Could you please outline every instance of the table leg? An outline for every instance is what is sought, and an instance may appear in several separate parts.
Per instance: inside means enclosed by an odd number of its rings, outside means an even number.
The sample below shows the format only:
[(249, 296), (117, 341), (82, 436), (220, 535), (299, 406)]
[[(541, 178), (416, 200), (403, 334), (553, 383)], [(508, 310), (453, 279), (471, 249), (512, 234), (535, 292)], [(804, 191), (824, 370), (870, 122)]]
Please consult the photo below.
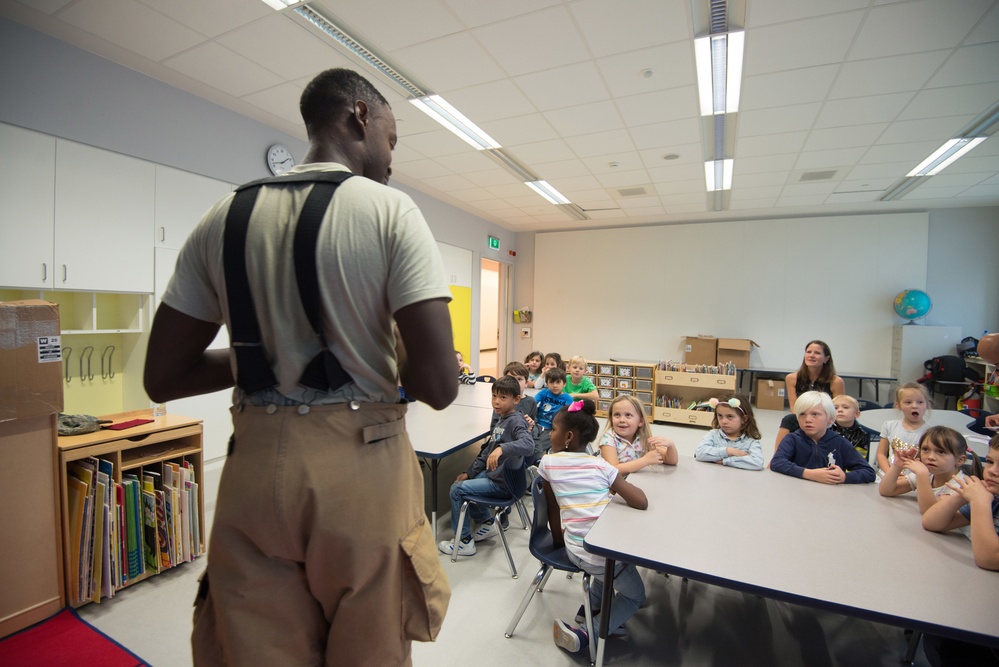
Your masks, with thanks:
[(438, 487), (438, 473), (439, 459), (431, 459), (431, 485), (432, 489), (431, 508), (432, 529), (435, 542), (437, 537)]
[(598, 634), (596, 660), (595, 667), (602, 667), (603, 663), (604, 649), (607, 637), (609, 633), (609, 620), (613, 597), (613, 587), (616, 562), (612, 559), (608, 558), (605, 563), (605, 568), (601, 606), (601, 615)]

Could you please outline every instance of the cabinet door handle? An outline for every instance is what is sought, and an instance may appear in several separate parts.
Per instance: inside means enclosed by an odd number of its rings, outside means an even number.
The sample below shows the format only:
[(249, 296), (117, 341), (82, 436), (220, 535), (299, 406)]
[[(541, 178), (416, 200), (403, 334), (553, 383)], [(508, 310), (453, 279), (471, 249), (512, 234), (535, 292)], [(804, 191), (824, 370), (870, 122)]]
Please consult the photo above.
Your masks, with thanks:
[(165, 227), (161, 226), (160, 229), (160, 243), (165, 242)]
[(68, 274), (67, 269), (67, 265), (63, 263), (62, 268), (63, 275), (62, 280), (64, 284), (67, 280)]
[(47, 280), (47, 263), (42, 263), (43, 271), (42, 282), (46, 282)]

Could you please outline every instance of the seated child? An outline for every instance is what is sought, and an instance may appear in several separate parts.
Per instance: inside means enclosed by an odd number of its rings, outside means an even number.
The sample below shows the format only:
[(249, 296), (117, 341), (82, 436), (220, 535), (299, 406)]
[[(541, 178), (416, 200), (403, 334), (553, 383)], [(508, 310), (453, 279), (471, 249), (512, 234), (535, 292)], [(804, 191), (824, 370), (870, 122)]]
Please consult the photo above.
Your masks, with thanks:
[(694, 457), (699, 461), (710, 462), (750, 470), (761, 470), (765, 464), (760, 440), (761, 436), (750, 403), (743, 398), (733, 394), (719, 399), (710, 399), (715, 404), (712, 430), (707, 433), (695, 451)]
[(895, 458), (896, 444), (916, 449), (923, 434), (928, 427), (924, 418), (930, 404), (930, 397), (924, 385), (912, 381), (897, 388), (895, 406), (903, 415), (903, 420), (887, 420), (882, 427), (876, 456), (878, 467), (876, 471), (879, 479), (886, 473)]
[[(530, 430), (533, 432), (537, 411), (537, 404), (535, 398), (524, 393), (528, 383), (529, 370), (525, 365), (519, 362), (510, 362), (504, 368), (503, 375), (513, 377), (519, 382), (521, 390), (520, 396), (520, 400), (516, 405), (516, 410), (523, 414)], [(494, 412), (492, 420), (493, 425), (498, 418), (498, 415)]]
[(541, 352), (536, 350), (531, 352), (525, 357), (524, 364), (527, 368), (529, 372), (528, 380), (531, 386), (540, 378), (543, 373), (542, 365), (544, 356)]
[(550, 447), (550, 433), (552, 426), (552, 419), (559, 409), (573, 403), (572, 399), (563, 390), (565, 383), (565, 372), (561, 368), (551, 367), (545, 373), (546, 387), (534, 395), (537, 405), (537, 416), (535, 434), (535, 441), (534, 462), (539, 461), (541, 457)]
[[(605, 559), (585, 551), (583, 544), (584, 538), (609, 502), (612, 493), (617, 494), (632, 507), (645, 510), (649, 503), (643, 491), (629, 483), (619, 471), (602, 459), (586, 454), (586, 447), (597, 434), (598, 424), (594, 417), (595, 407), (591, 400), (581, 400), (559, 410), (554, 418), (551, 436), (552, 453), (542, 457), (538, 472), (543, 481), (553, 542), (557, 548), (564, 546), (570, 560), (593, 577), (589, 593), (589, 602), (593, 616), (593, 628), (599, 627)], [(607, 631), (617, 634), (627, 620), (638, 610), (645, 600), (645, 587), (635, 565), (618, 564), (622, 569), (614, 577), (614, 594)], [(554, 622), (554, 640), (557, 646), (573, 653), (586, 651), (589, 639), (588, 628), (574, 626), (559, 619)], [(586, 623), (578, 618), (584, 612), (581, 607), (576, 622)]]
[[(509, 376), (497, 379), (492, 388), (492, 403), (494, 411), (500, 415), (493, 428), (490, 440), (482, 449), (467, 471), (458, 475), (450, 490), (452, 530), (457, 534), (460, 512), (466, 496), (473, 495), (495, 496), (499, 498), (507, 497), (502, 473), (506, 466), (521, 467), (525, 456), (534, 456), (534, 442), (523, 416), (514, 409), (520, 398), (520, 387), (517, 380)], [(488, 509), (472, 503), (467, 511), (470, 520), (463, 523), (458, 549), (458, 556), (471, 556), (476, 552), (475, 542), (498, 535), (498, 529)], [(448, 555), (453, 554), (453, 541), (446, 540), (439, 543), (439, 550)], [(473, 520), (480, 526), (473, 532), (470, 526)]]
[(652, 436), (642, 404), (636, 397), (628, 395), (620, 395), (613, 400), (608, 409), (608, 419), (600, 441), (600, 456), (623, 474), (634, 472), (651, 465), (661, 464), (674, 465), (678, 464), (678, 454), (674, 441), (664, 436)]
[(991, 439), (981, 478), (973, 475), (963, 478), (954, 477), (947, 483), (956, 493), (942, 497), (923, 514), (922, 524), (925, 530), (940, 532), (970, 525), (970, 535), (974, 560), (978, 567), (991, 570), (999, 570), (999, 433)]
[(545, 372), (551, 368), (558, 368), (564, 371), (565, 365), (559, 353), (551, 352), (544, 355), (544, 362), (541, 368), (540, 374), (536, 380), (534, 386), (537, 389), (543, 389), (546, 385)]
[(587, 399), (595, 401), (598, 399), (598, 393), (596, 387), (591, 380), (583, 376), (586, 369), (586, 362), (584, 358), (578, 355), (571, 358), (568, 365), (568, 375), (564, 391), (575, 400)]
[(864, 458), (868, 460), (871, 434), (862, 427), (856, 421), (860, 414), (859, 402), (854, 398), (845, 394), (833, 398), (833, 403), (836, 410), (836, 422), (831, 426), (832, 430), (846, 438)]
[[(944, 426), (935, 426), (926, 430), (919, 442), (918, 455), (910, 450), (902, 451), (895, 457), (889, 470), (882, 478), (879, 485), (879, 495), (888, 497), (901, 495), (916, 490), (921, 515), (936, 503), (940, 496), (956, 493), (947, 484), (951, 479), (964, 477), (961, 467), (967, 459), (968, 449), (966, 439), (956, 431)], [(974, 474), (981, 476), (981, 465), (973, 450)]]
[(826, 484), (857, 483), (872, 483), (875, 478), (874, 470), (857, 452), (846, 439), (829, 428), (835, 420), (836, 414), (831, 397), (824, 392), (808, 391), (799, 396), (794, 405), (794, 413), (798, 416), (799, 430), (789, 433), (781, 442), (770, 463), (772, 471)]
[(463, 356), (461, 352), (455, 349), (458, 369), (458, 377), (459, 383), (471, 385), (476, 383), (477, 378), (476, 375), (471, 372), (470, 366), (463, 361)]

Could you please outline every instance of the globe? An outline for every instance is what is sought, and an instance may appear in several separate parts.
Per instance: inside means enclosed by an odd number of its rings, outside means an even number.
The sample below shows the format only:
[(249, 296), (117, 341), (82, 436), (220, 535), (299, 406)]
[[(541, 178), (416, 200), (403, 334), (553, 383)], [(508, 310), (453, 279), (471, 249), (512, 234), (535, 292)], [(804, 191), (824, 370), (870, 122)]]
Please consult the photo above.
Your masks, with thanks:
[(898, 293), (894, 299), (894, 311), (902, 318), (910, 321), (924, 317), (930, 312), (932, 305), (929, 295), (922, 290), (914, 289), (908, 289)]

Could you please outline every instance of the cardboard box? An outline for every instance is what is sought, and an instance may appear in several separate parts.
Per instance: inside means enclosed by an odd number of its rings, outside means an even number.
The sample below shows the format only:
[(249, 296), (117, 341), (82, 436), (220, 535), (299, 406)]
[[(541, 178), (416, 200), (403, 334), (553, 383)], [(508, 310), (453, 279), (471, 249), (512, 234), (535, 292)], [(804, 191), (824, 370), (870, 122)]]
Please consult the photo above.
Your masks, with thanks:
[(753, 340), (746, 339), (718, 338), (717, 343), (717, 364), (732, 363), (738, 368), (750, 368), (750, 355), (752, 347), (760, 347)]
[(0, 421), (32, 417), (61, 412), (63, 408), (63, 386), (59, 312), (57, 304), (39, 300), (0, 302)]
[(757, 380), (756, 390), (754, 394), (754, 406), (759, 409), (784, 410), (786, 395), (785, 384), (784, 380), (762, 379)]
[(712, 336), (700, 336), (686, 336), (684, 340), (684, 362), (688, 364), (699, 364), (716, 365), (717, 343), (717, 339)]

